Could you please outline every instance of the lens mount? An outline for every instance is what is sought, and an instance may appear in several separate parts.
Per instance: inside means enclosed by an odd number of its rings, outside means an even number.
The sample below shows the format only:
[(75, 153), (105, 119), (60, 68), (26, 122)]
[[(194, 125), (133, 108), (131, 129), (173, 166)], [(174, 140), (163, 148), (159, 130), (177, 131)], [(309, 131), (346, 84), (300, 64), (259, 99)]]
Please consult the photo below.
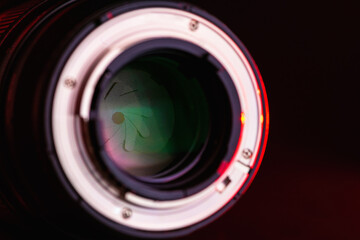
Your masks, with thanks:
[[(184, 9), (176, 5), (151, 7), (144, 3), (144, 6), (136, 5), (137, 9), (129, 10), (120, 9), (109, 11), (99, 19), (97, 27), (88, 33), (79, 43), (66, 61), (59, 77), (52, 103), (52, 135), (58, 161), (64, 178), (69, 182), (75, 193), (79, 195), (83, 206), (103, 221), (108, 221), (113, 225), (144, 232), (170, 232), (189, 228), (194, 225), (200, 226), (212, 216), (219, 214), (245, 191), (257, 170), (261, 160), (266, 139), (267, 113), (266, 97), (259, 74), (247, 51), (228, 29), (206, 13), (196, 9)], [(218, 110), (224, 114), (229, 108), (229, 115), (217, 117), (226, 119), (217, 127), (212, 125), (213, 137), (202, 143), (195, 155), (204, 160), (194, 161), (192, 168), (198, 166), (199, 175), (194, 175), (190, 168), (179, 177), (174, 177), (179, 181), (169, 185), (169, 181), (156, 181), (163, 178), (147, 178), (134, 176), (114, 165), (108, 154), (98, 150), (102, 141), (98, 118), (99, 100), (104, 88), (115, 75), (129, 63), (144, 56), (159, 55), (160, 50), (165, 50), (173, 56), (180, 52), (210, 67), (208, 72), (214, 72), (214, 81), (223, 88), (207, 90), (206, 97), (211, 102), (221, 99), (224, 109)], [(218, 153), (207, 169), (200, 163), (205, 161), (202, 153), (209, 151), (209, 142), (215, 144), (218, 138)], [(124, 117), (120, 114), (115, 122), (122, 122)], [(200, 86), (205, 86), (205, 80), (201, 79)], [(213, 105), (209, 104), (210, 112)], [(219, 136), (225, 138), (220, 141)]]

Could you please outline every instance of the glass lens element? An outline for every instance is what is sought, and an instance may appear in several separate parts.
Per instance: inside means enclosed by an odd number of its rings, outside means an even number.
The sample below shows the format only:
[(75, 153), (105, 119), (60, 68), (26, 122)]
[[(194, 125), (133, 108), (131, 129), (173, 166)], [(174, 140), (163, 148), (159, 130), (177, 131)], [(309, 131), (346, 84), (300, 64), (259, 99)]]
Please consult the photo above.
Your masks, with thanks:
[(135, 176), (153, 176), (177, 166), (188, 157), (201, 149), (205, 142), (208, 131), (209, 120), (207, 102), (204, 94), (196, 79), (187, 77), (178, 67), (182, 64), (170, 58), (155, 56), (148, 56), (137, 59), (124, 67), (110, 80), (101, 96), (100, 104), (97, 110), (97, 118), (100, 125), (103, 148), (112, 161), (121, 169)]

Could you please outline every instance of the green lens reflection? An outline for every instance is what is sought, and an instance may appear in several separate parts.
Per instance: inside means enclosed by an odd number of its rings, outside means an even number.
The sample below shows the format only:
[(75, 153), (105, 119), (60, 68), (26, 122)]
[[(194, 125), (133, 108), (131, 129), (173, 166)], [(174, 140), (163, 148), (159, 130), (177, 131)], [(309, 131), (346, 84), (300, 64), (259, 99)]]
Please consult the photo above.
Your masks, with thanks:
[[(208, 123), (208, 117), (206, 101), (201, 89), (196, 80), (185, 78), (177, 68), (178, 64), (165, 58), (150, 57), (134, 62), (121, 69), (110, 82), (103, 93), (98, 111), (98, 118), (100, 122), (104, 148), (111, 159), (118, 167), (135, 176), (151, 176), (161, 171), (190, 152), (196, 150), (197, 146), (203, 144), (206, 137), (203, 133), (207, 131)], [(206, 131), (198, 130), (205, 127)]]

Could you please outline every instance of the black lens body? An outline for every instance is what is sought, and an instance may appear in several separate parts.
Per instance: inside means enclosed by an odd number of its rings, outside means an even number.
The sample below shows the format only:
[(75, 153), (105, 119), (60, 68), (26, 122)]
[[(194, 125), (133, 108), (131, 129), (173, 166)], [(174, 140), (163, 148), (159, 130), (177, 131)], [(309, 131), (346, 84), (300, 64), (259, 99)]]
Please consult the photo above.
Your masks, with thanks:
[[(146, 42), (133, 47), (117, 58), (109, 65), (96, 89), (92, 105), (92, 117), (87, 132), (94, 157), (94, 163), (107, 181), (112, 182), (120, 189), (128, 189), (142, 196), (161, 201), (179, 199), (197, 193), (215, 181), (221, 174), (220, 167), (230, 162), (237, 149), (238, 142), (241, 136), (241, 109), (238, 95), (229, 75), (216, 58), (199, 47), (186, 42), (169, 39)], [(24, 225), (36, 230), (36, 234), (48, 234), (45, 228), (59, 236), (78, 239), (121, 239), (133, 237), (144, 238), (171, 238), (188, 234), (212, 221), (233, 205), (250, 183), (255, 175), (262, 157), (260, 153), (243, 188), (224, 208), (198, 224), (174, 231), (156, 232), (138, 230), (117, 224), (107, 219), (91, 208), (74, 189), (60, 165), (54, 144), (51, 119), (53, 98), (59, 76), (66, 62), (73, 51), (86, 36), (97, 27), (113, 17), (132, 10), (150, 7), (164, 7), (183, 10), (197, 14), (212, 22), (228, 34), (244, 53), (256, 75), (257, 82), (262, 86), (261, 79), (251, 58), (242, 44), (229, 29), (216, 19), (202, 10), (182, 2), (154, 1), (140, 1), (126, 2), (113, 0), (97, 1), (86, 0), (74, 1), (49, 1), (36, 0), (12, 5), (10, 9), (0, 14), (0, 107), (0, 166), (1, 198)], [(192, 131), (200, 131), (191, 135), (194, 143), (186, 145), (186, 151), (181, 151), (163, 168), (155, 174), (134, 176), (115, 164), (109, 153), (103, 150), (102, 124), (98, 110), (104, 95), (111, 84), (111, 80), (126, 66), (135, 66), (134, 62), (141, 66), (141, 71), (147, 71), (145, 61), (149, 63), (149, 69), (153, 69), (160, 64), (151, 62), (150, 56), (161, 57), (175, 62), (176, 70), (189, 79), (197, 79), (197, 86), (203, 90), (203, 100), (196, 99), (196, 93), (189, 93), (188, 102), (195, 101), (200, 103), (192, 110), (175, 110), (189, 104), (175, 102), (176, 94), (184, 94), (169, 83), (162, 85), (168, 93), (174, 107), (174, 118), (179, 116), (184, 112), (193, 114), (201, 112), (199, 116), (189, 124), (197, 125)], [(178, 129), (169, 139), (180, 144), (181, 124), (178, 120), (175, 125)], [(126, 120), (122, 112), (114, 121), (120, 123)], [(266, 138), (261, 140), (259, 152), (263, 152), (266, 142)], [(263, 107), (266, 111), (266, 97), (262, 95)], [(266, 135), (267, 128), (264, 128), (262, 134)], [(74, 83), (69, 82), (70, 89)], [(154, 70), (153, 76), (159, 73)], [(174, 69), (173, 65), (166, 65)]]

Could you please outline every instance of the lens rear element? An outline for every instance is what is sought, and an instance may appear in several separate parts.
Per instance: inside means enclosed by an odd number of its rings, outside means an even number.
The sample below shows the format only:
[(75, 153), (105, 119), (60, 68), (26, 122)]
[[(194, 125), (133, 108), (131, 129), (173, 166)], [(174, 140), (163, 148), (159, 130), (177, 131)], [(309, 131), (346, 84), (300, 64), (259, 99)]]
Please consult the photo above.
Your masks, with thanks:
[(142, 177), (156, 177), (169, 167), (178, 165), (185, 157), (194, 151), (198, 151), (205, 142), (209, 118), (206, 99), (199, 84), (196, 79), (188, 79), (179, 68), (180, 62), (170, 58), (152, 55), (134, 60), (118, 71), (114, 77), (110, 80), (101, 95), (97, 117), (101, 134), (103, 148), (111, 159), (121, 169), (132, 175)]

